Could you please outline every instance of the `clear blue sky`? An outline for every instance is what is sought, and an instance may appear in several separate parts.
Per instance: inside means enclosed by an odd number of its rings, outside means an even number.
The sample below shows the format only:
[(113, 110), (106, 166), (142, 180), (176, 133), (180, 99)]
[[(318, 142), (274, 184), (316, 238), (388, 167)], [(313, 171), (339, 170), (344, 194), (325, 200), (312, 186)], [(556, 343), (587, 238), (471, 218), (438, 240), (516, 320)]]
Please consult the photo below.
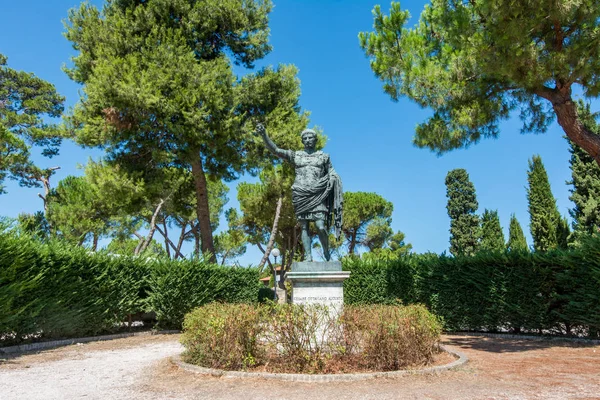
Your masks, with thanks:
[[(561, 213), (566, 215), (572, 204), (569, 200), (569, 187), (564, 182), (570, 178), (568, 145), (559, 126), (555, 122), (544, 135), (520, 134), (521, 123), (517, 116), (502, 124), (500, 138), (496, 140), (485, 140), (465, 150), (457, 150), (439, 157), (427, 150), (414, 147), (411, 142), (415, 126), (430, 114), (405, 98), (394, 104), (383, 91), (381, 83), (374, 76), (358, 43), (358, 32), (372, 29), (372, 7), (379, 3), (386, 12), (390, 2), (339, 0), (276, 0), (271, 17), (271, 43), (275, 49), (256, 67), (281, 63), (294, 64), (298, 67), (302, 90), (301, 106), (311, 112), (311, 124), (321, 127), (329, 139), (325, 149), (342, 179), (345, 191), (370, 191), (378, 193), (394, 204), (393, 229), (403, 231), (416, 252), (432, 251), (438, 253), (448, 249), (449, 219), (447, 215), (444, 179), (448, 171), (455, 168), (466, 168), (476, 188), (480, 209), (497, 209), (507, 238), (510, 214), (515, 213), (531, 243), (526, 195), (528, 158), (540, 153), (548, 172), (552, 189)], [(76, 0), (5, 0), (0, 3), (0, 24), (4, 33), (0, 38), (0, 52), (8, 56), (9, 67), (30, 72), (53, 83), (67, 99), (67, 109), (78, 100), (78, 88), (60, 69), (75, 52), (63, 35), (62, 20), (66, 18), (68, 9), (79, 4)], [(81, 174), (77, 164), (85, 164), (88, 158), (101, 156), (101, 152), (82, 148), (67, 140), (62, 146), (60, 156), (50, 159), (36, 158), (41, 166), (62, 166), (54, 178), (54, 183), (69, 174)], [(15, 217), (21, 212), (32, 212), (43, 209), (37, 194), (41, 190), (22, 188), (8, 181), (8, 194), (0, 195), (0, 215)], [(402, 1), (402, 7), (410, 11), (414, 24), (427, 1)], [(259, 250), (251, 249), (240, 260), (241, 264), (258, 263)], [(237, 207), (235, 182), (229, 194), (230, 201), (227, 207)], [(592, 103), (592, 111), (600, 109), (599, 103)]]

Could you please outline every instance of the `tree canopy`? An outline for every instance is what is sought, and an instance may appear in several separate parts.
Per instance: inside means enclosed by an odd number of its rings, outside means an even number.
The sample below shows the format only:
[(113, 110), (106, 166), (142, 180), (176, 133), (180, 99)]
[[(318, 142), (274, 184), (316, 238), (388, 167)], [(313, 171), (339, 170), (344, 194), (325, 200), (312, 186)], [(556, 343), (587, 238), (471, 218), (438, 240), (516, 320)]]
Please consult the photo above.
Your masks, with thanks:
[(248, 67), (268, 53), (268, 15), (272, 6), (269, 0), (203, 0), (151, 0), (145, 1), (121, 0), (108, 2), (101, 11), (87, 2), (69, 12), (66, 36), (78, 52), (67, 72), (71, 79), (84, 85), (84, 96), (74, 109), (70, 124), (77, 140), (84, 145), (106, 148), (109, 161), (122, 162), (155, 168), (173, 167), (191, 171), (196, 195), (196, 208), (202, 251), (215, 255), (208, 201), (207, 175), (226, 182), (237, 178), (242, 172), (255, 170), (264, 160), (257, 148), (255, 139), (249, 132), (258, 119), (270, 128), (274, 125), (304, 118), (298, 105), (299, 85), (294, 66), (281, 66), (277, 69), (267, 68), (238, 80), (232, 70), (232, 62)]
[(521, 251), (525, 252), (529, 250), (524, 233), (521, 226), (519, 222), (514, 214), (512, 213), (509, 226), (509, 238), (506, 247), (508, 251)]
[(557, 229), (562, 221), (553, 195), (551, 189), (546, 170), (540, 156), (536, 154), (529, 162), (527, 195), (530, 218), (530, 227), (535, 251), (547, 251), (558, 247), (558, 242)]
[(505, 241), (497, 210), (491, 210), (485, 209), (483, 214), (481, 217), (481, 240), (479, 248), (480, 250), (489, 251), (495, 251), (500, 252), (505, 250)]
[(433, 111), (433, 116), (417, 127), (414, 142), (417, 146), (429, 148), (440, 153), (469, 145), (487, 137), (497, 137), (500, 123), (514, 111), (520, 111), (524, 132), (544, 132), (555, 118), (570, 139), (600, 163), (600, 137), (592, 133), (582, 122), (572, 97), (573, 86), (579, 86), (586, 97), (597, 97), (600, 93), (600, 3), (596, 0), (535, 1), (489, 0), (459, 1), (455, 0), (433, 0), (424, 9), (417, 24), (411, 28), (404, 27), (411, 16), (393, 1), (389, 13), (384, 15), (379, 5), (374, 8), (374, 31), (359, 33), (360, 45), (371, 60), (371, 67), (377, 77), (384, 82), (384, 89), (394, 100), (404, 95)]
[[(342, 231), (348, 243), (348, 254), (354, 254), (357, 245), (364, 244), (370, 248), (381, 247), (393, 233), (389, 227), (389, 223), (393, 210), (393, 204), (376, 193), (370, 192), (346, 192), (344, 195), (344, 215)], [(380, 222), (368, 231), (369, 226), (375, 221)], [(383, 226), (384, 231), (380, 230)]]
[(30, 149), (32, 145), (42, 148), (42, 155), (52, 157), (58, 153), (62, 135), (58, 125), (50, 123), (45, 117), (60, 117), (63, 111), (64, 98), (56, 92), (54, 85), (43, 80), (30, 73), (15, 70), (7, 66), (7, 57), (0, 53), (0, 194), (5, 193), (4, 181), (7, 177), (18, 181), (20, 185), (29, 187), (41, 186), (42, 179), (48, 176), (50, 172), (35, 166), (31, 159)]
[(447, 190), (446, 195), (448, 199), (447, 206), (447, 211), (450, 218), (450, 252), (454, 255), (474, 255), (479, 247), (480, 233), (479, 217), (476, 213), (478, 206), (474, 185), (470, 180), (466, 169), (455, 169), (448, 172), (445, 181)]
[[(580, 242), (582, 236), (600, 232), (600, 167), (595, 163), (593, 158), (586, 153), (578, 146), (569, 140), (571, 158), (570, 156), (571, 180), (566, 183), (572, 185), (570, 200), (574, 203), (574, 207), (569, 211), (573, 221), (573, 234), (575, 242)], [(591, 131), (600, 136), (600, 128), (597, 123), (596, 116), (591, 113), (590, 106), (580, 101), (578, 104), (578, 110), (584, 125)]]

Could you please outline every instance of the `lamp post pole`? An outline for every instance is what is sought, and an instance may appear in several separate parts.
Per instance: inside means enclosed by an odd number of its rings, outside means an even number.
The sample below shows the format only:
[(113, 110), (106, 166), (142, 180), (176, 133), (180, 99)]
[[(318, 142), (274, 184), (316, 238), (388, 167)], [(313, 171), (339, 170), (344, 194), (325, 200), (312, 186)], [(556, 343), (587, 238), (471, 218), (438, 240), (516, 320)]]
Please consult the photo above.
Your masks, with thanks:
[(271, 251), (271, 253), (274, 257), (273, 271), (274, 283), (273, 292), (274, 290), (274, 299), (277, 300), (277, 290), (276, 292), (277, 286), (277, 275), (276, 268), (277, 258), (280, 254), (280, 251), (276, 248)]

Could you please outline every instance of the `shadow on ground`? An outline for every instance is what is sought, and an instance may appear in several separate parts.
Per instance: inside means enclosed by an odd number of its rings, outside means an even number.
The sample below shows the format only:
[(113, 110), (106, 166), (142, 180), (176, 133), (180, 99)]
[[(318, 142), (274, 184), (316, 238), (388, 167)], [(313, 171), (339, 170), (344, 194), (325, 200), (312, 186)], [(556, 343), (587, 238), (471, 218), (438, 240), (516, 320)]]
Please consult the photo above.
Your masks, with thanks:
[(558, 347), (573, 348), (585, 348), (600, 347), (598, 343), (573, 342), (549, 339), (522, 339), (493, 337), (471, 336), (446, 336), (443, 341), (444, 344), (461, 348), (471, 349), (494, 353), (508, 353), (534, 351), (539, 350)]

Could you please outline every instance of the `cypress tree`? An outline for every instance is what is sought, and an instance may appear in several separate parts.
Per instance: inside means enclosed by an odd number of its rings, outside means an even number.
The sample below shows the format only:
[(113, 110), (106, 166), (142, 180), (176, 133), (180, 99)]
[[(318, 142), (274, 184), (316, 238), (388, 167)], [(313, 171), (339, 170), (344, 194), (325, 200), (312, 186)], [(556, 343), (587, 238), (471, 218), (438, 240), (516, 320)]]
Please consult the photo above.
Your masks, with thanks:
[(448, 172), (445, 181), (447, 189), (447, 196), (448, 200), (447, 207), (448, 214), (451, 220), (450, 235), (450, 252), (454, 255), (472, 255), (476, 253), (480, 235), (479, 218), (476, 213), (478, 205), (474, 186), (470, 180), (466, 169), (455, 169)]
[(506, 247), (508, 251), (527, 251), (529, 250), (524, 233), (520, 224), (514, 214), (511, 215), (509, 230), (509, 239)]
[[(573, 185), (569, 199), (574, 203), (575, 207), (568, 212), (573, 219), (573, 237), (575, 242), (578, 243), (582, 236), (600, 232), (600, 168), (593, 158), (567, 138), (569, 142), (571, 155), (570, 164), (572, 179), (567, 184)], [(600, 134), (600, 128), (590, 110), (589, 104), (578, 101), (578, 113), (583, 123), (588, 129), (596, 134)]]
[(569, 239), (571, 233), (568, 220), (566, 216), (559, 219), (557, 226), (557, 247), (561, 249), (568, 249)]
[(480, 250), (491, 251), (504, 251), (505, 247), (505, 241), (497, 210), (489, 210), (485, 209), (481, 219), (481, 235)]
[(529, 186), (527, 190), (528, 207), (530, 216), (530, 226), (535, 251), (547, 251), (558, 247), (557, 228), (561, 217), (558, 211), (555, 198), (552, 193), (546, 170), (539, 155), (535, 155), (529, 162), (528, 180)]

